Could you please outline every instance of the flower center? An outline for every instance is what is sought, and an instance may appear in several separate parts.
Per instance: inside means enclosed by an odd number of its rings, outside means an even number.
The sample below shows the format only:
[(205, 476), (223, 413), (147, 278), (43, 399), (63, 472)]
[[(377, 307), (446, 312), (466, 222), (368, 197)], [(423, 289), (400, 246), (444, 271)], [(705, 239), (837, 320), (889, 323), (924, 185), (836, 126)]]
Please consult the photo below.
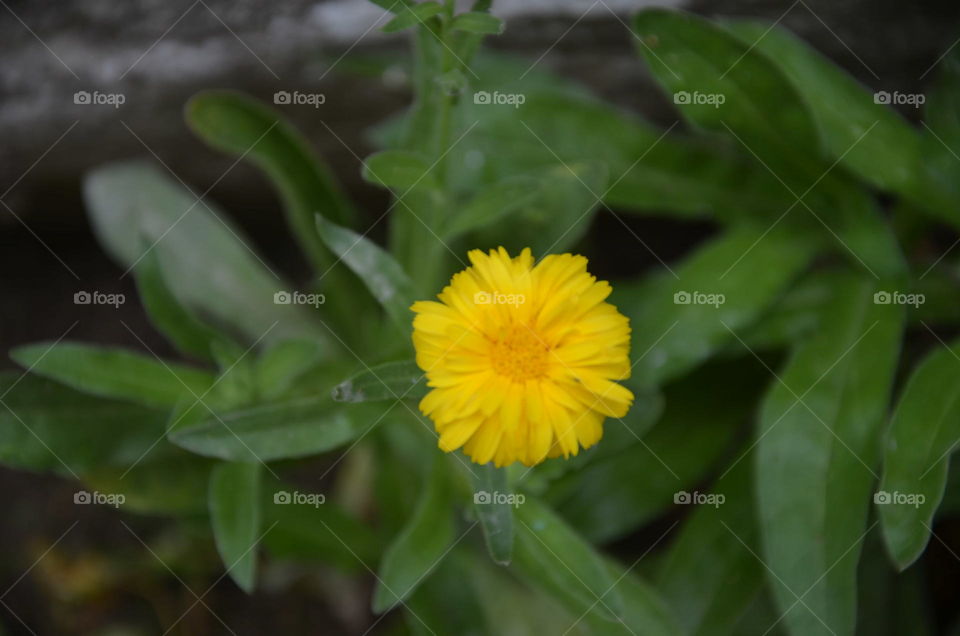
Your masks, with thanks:
[(492, 363), (494, 371), (500, 375), (508, 377), (516, 381), (524, 381), (539, 378), (545, 375), (547, 367), (548, 348), (529, 327), (522, 325), (517, 325), (512, 327), (503, 334), (493, 344), (491, 352)]

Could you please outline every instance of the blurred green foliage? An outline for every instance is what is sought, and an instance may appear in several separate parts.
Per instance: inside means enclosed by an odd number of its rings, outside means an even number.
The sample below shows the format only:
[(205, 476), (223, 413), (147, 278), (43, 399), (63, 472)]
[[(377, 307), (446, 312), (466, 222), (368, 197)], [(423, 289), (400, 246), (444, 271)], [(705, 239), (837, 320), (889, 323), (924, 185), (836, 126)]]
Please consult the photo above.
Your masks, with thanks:
[[(376, 572), (372, 611), (400, 610), (411, 633), (751, 634), (852, 635), (894, 626), (877, 618), (889, 605), (898, 607), (897, 624), (922, 628), (928, 611), (915, 574), (896, 576), (923, 555), (949, 482), (949, 458), (960, 436), (960, 345), (935, 338), (923, 360), (900, 359), (904, 335), (957, 327), (957, 265), (925, 249), (935, 231), (960, 227), (960, 57), (949, 53), (917, 128), (844, 72), (781, 27), (659, 10), (642, 10), (630, 25), (639, 56), (675, 104), (683, 122), (663, 130), (525, 62), (477, 54), (482, 39), (504, 29), (485, 1), (456, 16), (452, 2), (376, 3), (396, 14), (383, 30), (410, 30), (414, 46), (412, 107), (370, 132), (382, 149), (364, 162), (363, 178), (391, 192), (388, 246), (376, 245), (324, 163), (276, 110), (232, 91), (201, 92), (186, 106), (187, 123), (210, 146), (261, 167), (283, 200), (287, 221), (316, 275), (302, 291), (282, 279), (255, 254), (221, 211), (153, 164), (111, 164), (91, 172), (84, 187), (90, 218), (104, 249), (133, 276), (153, 323), (190, 363), (62, 341), (19, 347), (10, 355), (31, 373), (0, 377), (0, 461), (18, 468), (57, 473), (127, 497), (131, 512), (207, 518), (229, 576), (247, 592), (255, 589), (259, 552), (273, 559), (325, 564), (359, 575)], [(574, 248), (588, 234), (594, 216), (615, 212), (715, 222), (719, 230), (681, 259), (615, 285), (614, 303), (632, 319), (635, 407), (622, 421), (607, 421), (604, 442), (571, 461), (553, 460), (529, 470), (483, 468), (437, 450), (431, 424), (415, 408), (425, 383), (412, 359), (410, 302), (435, 294), (471, 248), (532, 246), (538, 256)], [(311, 493), (280, 477), (322, 453), (327, 467)], [(647, 547), (623, 562), (604, 554), (604, 546), (634, 535)], [(653, 250), (617, 215), (644, 259)], [(490, 492), (514, 498), (487, 502)]]

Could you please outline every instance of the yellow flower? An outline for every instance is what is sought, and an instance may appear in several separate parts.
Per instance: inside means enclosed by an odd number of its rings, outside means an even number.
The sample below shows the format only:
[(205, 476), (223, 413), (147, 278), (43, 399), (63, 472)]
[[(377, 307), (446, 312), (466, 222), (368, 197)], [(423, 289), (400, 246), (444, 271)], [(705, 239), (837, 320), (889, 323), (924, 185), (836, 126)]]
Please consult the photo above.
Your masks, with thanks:
[(415, 313), (413, 337), (419, 367), (425, 372), (431, 392), (420, 402), (420, 410), (435, 423), (441, 451), (451, 452), (461, 447), (476, 463), (503, 466), (519, 461), (530, 467), (549, 457), (574, 455), (600, 441), (604, 417), (624, 417), (634, 399), (631, 391), (612, 381), (629, 378), (629, 320), (605, 300), (612, 291), (607, 281), (599, 282), (586, 271), (587, 259), (573, 254), (549, 255), (536, 265), (529, 249), (512, 259), (503, 247), (485, 254), (478, 249), (468, 253), (472, 266), (455, 275), (435, 301), (418, 301), (411, 308)]

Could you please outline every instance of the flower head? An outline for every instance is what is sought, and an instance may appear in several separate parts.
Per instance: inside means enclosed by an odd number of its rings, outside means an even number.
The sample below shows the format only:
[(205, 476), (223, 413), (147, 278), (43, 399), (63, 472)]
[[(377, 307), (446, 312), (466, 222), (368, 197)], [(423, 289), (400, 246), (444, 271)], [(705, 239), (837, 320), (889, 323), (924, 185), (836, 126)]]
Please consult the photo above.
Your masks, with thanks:
[(435, 422), (441, 450), (451, 452), (461, 447), (474, 462), (507, 465), (519, 461), (530, 467), (549, 457), (574, 455), (600, 441), (604, 417), (624, 417), (632, 402), (632, 392), (613, 381), (629, 378), (629, 320), (605, 300), (612, 291), (608, 282), (599, 282), (586, 271), (587, 259), (576, 254), (549, 255), (536, 264), (528, 248), (512, 259), (503, 247), (485, 254), (478, 249), (468, 253), (472, 266), (455, 275), (435, 301), (416, 301), (413, 337), (419, 367), (425, 372), (431, 392), (421, 400), (420, 410)]

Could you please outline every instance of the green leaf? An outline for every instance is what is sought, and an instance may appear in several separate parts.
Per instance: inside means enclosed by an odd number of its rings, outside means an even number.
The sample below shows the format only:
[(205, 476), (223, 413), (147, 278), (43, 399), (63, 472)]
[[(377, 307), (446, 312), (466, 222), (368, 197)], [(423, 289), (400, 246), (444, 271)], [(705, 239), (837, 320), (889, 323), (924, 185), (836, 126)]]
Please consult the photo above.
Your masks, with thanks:
[(352, 403), (388, 400), (394, 400), (398, 398), (419, 399), (428, 394), (425, 375), (413, 360), (405, 361), (391, 362), (365, 369), (337, 385), (333, 390), (332, 396), (335, 401)]
[(374, 613), (380, 614), (403, 602), (441, 561), (454, 539), (454, 529), (442, 458), (437, 458), (435, 467), (423, 488), (417, 507), (407, 524), (386, 550), (378, 571), (378, 581), (374, 595), (372, 606)]
[[(790, 182), (794, 172), (791, 168), (800, 162), (821, 157), (818, 132), (805, 102), (800, 94), (771, 60), (710, 21), (692, 14), (661, 9), (647, 9), (637, 14), (633, 24), (638, 40), (638, 50), (644, 56), (654, 75), (665, 88), (689, 122), (708, 130), (735, 134), (778, 174)], [(796, 187), (809, 187), (811, 180), (804, 178)]]
[(94, 397), (37, 376), (0, 373), (0, 393), (3, 397), (0, 406), (0, 462), (8, 466), (39, 471), (51, 470), (69, 475), (96, 468), (121, 467), (125, 470), (145, 456), (163, 435), (166, 417), (163, 412), (124, 402)]
[(443, 5), (434, 1), (430, 1), (409, 5), (405, 5), (402, 9), (396, 10), (397, 16), (388, 22), (381, 30), (388, 33), (403, 30), (412, 26), (418, 25), (443, 11)]
[(356, 286), (356, 279), (342, 267), (315, 231), (315, 215), (320, 214), (338, 224), (348, 225), (357, 217), (351, 204), (341, 191), (329, 168), (323, 164), (300, 133), (275, 111), (256, 100), (235, 91), (204, 91), (192, 98), (186, 107), (186, 118), (194, 132), (212, 146), (243, 159), (249, 159), (264, 171), (283, 199), (288, 225), (317, 273), (324, 289), (338, 300), (328, 309), (344, 329), (354, 333), (358, 326), (356, 317), (367, 313), (366, 297), (350, 293)]
[(700, 363), (725, 344), (736, 339), (735, 334), (754, 320), (784, 292), (787, 286), (807, 264), (815, 253), (815, 244), (808, 238), (780, 228), (773, 229), (744, 226), (729, 231), (700, 248), (673, 271), (658, 272), (638, 287), (621, 286), (612, 299), (630, 319), (633, 336), (632, 350), (634, 358), (633, 379), (639, 385), (656, 385), (681, 374)]
[(348, 224), (354, 219), (355, 213), (350, 202), (340, 190), (330, 169), (323, 163), (296, 129), (273, 109), (253, 98), (235, 91), (211, 90), (198, 93), (187, 103), (185, 114), (187, 122), (197, 135), (212, 146), (226, 153), (250, 159), (267, 173), (282, 195), (290, 224), (306, 252), (315, 257), (323, 250), (313, 232), (313, 215), (320, 213), (339, 224)]
[(232, 579), (248, 594), (252, 593), (256, 582), (257, 551), (256, 546), (261, 529), (260, 508), (260, 464), (250, 463), (222, 463), (211, 473), (209, 499), (211, 522), (218, 551)]
[(214, 462), (191, 454), (166, 443), (151, 450), (149, 454), (134, 466), (120, 466), (96, 465), (83, 471), (81, 476), (83, 483), (93, 490), (109, 493), (120, 493), (124, 494), (123, 510), (143, 514), (167, 516), (202, 516), (208, 513), (208, 483)]
[[(551, 484), (544, 498), (579, 532), (592, 542), (605, 543), (622, 537), (660, 515), (672, 505), (676, 492), (694, 489), (724, 455), (735, 436), (753, 412), (758, 398), (757, 389), (766, 377), (764, 370), (757, 365), (727, 362), (708, 365), (665, 388), (666, 407), (660, 419), (650, 432), (624, 449), (589, 464), (581, 470), (566, 474)], [(614, 431), (623, 424), (609, 419), (604, 428)], [(601, 440), (596, 451), (602, 450), (607, 440)]]
[(311, 397), (261, 405), (212, 417), (206, 417), (202, 424), (172, 431), (169, 438), (172, 442), (197, 454), (233, 461), (268, 461), (309, 456), (327, 451), (346, 445), (374, 426), (385, 414), (385, 407), (372, 407), (368, 405), (335, 406), (329, 397)]
[(960, 361), (957, 357), (960, 343), (955, 341), (948, 347), (939, 348), (924, 359), (909, 378), (893, 416), (885, 450), (883, 478), (875, 498), (888, 550), (900, 571), (906, 569), (921, 555), (929, 540), (934, 516), (943, 497), (947, 481), (949, 460), (960, 434)]
[(420, 636), (447, 634), (455, 634), (459, 636), (483, 636), (490, 633), (495, 624), (499, 633), (505, 633), (502, 622), (491, 623), (485, 612), (485, 604), (477, 590), (482, 584), (476, 580), (476, 567), (471, 559), (454, 549), (449, 556), (443, 559), (434, 572), (418, 586), (406, 603), (405, 614), (411, 633)]
[(780, 68), (794, 86), (798, 94), (814, 116), (820, 134), (819, 138), (831, 157), (874, 186), (895, 192), (902, 192), (907, 189), (913, 177), (912, 168), (918, 148), (918, 136), (915, 130), (890, 107), (877, 103), (874, 94), (838, 66), (785, 29), (754, 21), (727, 21), (722, 24), (747, 45), (764, 54)]
[[(878, 286), (873, 280), (837, 272), (834, 296), (825, 307), (818, 331), (798, 344), (784, 370), (773, 383), (761, 409), (756, 452), (756, 480), (763, 553), (775, 599), (791, 634), (843, 636), (853, 634), (856, 604), (856, 568), (866, 524), (893, 375), (898, 360), (903, 324), (903, 307), (873, 302)], [(803, 594), (803, 603), (797, 603), (797, 594)]]
[(655, 588), (618, 563), (607, 561), (612, 576), (616, 579), (612, 590), (622, 595), (624, 602), (624, 613), (621, 622), (611, 624), (595, 612), (591, 612), (584, 617), (584, 621), (595, 634), (606, 634), (623, 636), (637, 634), (648, 636), (679, 636), (684, 633), (678, 625), (675, 617), (667, 604)]
[(487, 464), (480, 468), (479, 477), (474, 480), (475, 487), (474, 496), (474, 510), (482, 528), (487, 548), (492, 559), (499, 565), (509, 565), (512, 557), (514, 538), (514, 504), (510, 502), (509, 496), (513, 495), (514, 501), (520, 502), (518, 496), (514, 493), (510, 492), (506, 469), (497, 468), (492, 464)]
[[(803, 277), (790, 289), (754, 323), (739, 334), (750, 349), (758, 352), (784, 348), (812, 333), (819, 323), (823, 306), (833, 295), (832, 272), (828, 270), (812, 271)], [(728, 344), (728, 349), (732, 354), (741, 355), (744, 347), (740, 342), (736, 341)]]
[(156, 252), (166, 281), (171, 291), (183, 304), (219, 326), (235, 331), (250, 342), (299, 337), (327, 338), (326, 330), (315, 322), (311, 311), (299, 305), (274, 304), (274, 293), (293, 288), (270, 271), (240, 236), (240, 232), (207, 202), (148, 165), (140, 163), (117, 163), (101, 167), (87, 176), (84, 186), (84, 196), (94, 230), (101, 244), (122, 266), (134, 268), (144, 255), (143, 241), (148, 241)]
[(171, 362), (165, 362), (131, 351), (67, 342), (44, 342), (19, 347), (10, 352), (11, 358), (30, 372), (61, 382), (81, 391), (104, 397), (133, 401), (147, 406), (172, 407), (181, 399), (188, 396), (202, 396), (214, 382), (212, 374)]
[(268, 475), (263, 475), (262, 498), (262, 526), (272, 528), (263, 538), (263, 546), (273, 557), (299, 562), (332, 564), (345, 571), (366, 571), (366, 564), (374, 561), (380, 553), (377, 539), (369, 528), (344, 512), (336, 503), (327, 500), (323, 492), (302, 492), (294, 486), (280, 481)]
[(263, 398), (270, 400), (283, 396), (302, 377), (322, 361), (322, 348), (319, 343), (313, 340), (287, 340), (273, 345), (262, 354), (256, 365), (257, 385)]
[(457, 238), (461, 235), (501, 220), (506, 216), (532, 203), (536, 197), (540, 183), (530, 176), (520, 176), (510, 177), (484, 188), (481, 192), (465, 204), (461, 210), (455, 211), (449, 216), (442, 233), (447, 240)]
[(431, 167), (427, 159), (418, 153), (396, 150), (389, 150), (380, 152), (370, 156), (364, 161), (362, 175), (366, 181), (389, 188), (399, 189), (400, 194), (415, 187), (428, 188), (438, 188), (435, 177), (430, 173)]
[(530, 496), (518, 507), (516, 515), (517, 524), (514, 551), (514, 564), (519, 574), (554, 597), (576, 614), (594, 612), (609, 621), (619, 621), (625, 611), (621, 593), (615, 589), (616, 579), (600, 554), (548, 507)]
[(535, 255), (562, 252), (584, 235), (600, 203), (608, 179), (608, 169), (601, 162), (555, 166), (540, 171), (533, 175), (539, 182), (533, 199), (513, 212), (509, 220), (511, 231), (506, 234), (499, 228), (487, 228), (471, 241), (472, 245), (482, 248), (494, 248), (502, 245), (512, 253), (518, 252), (525, 247), (530, 247)]
[(450, 29), (479, 34), (489, 34), (498, 35), (502, 33), (504, 29), (504, 25), (503, 21), (488, 13), (478, 12), (468, 12), (456, 16), (450, 23)]
[(759, 551), (757, 530), (754, 518), (751, 474), (752, 458), (740, 456), (735, 466), (712, 486), (710, 493), (718, 504), (702, 503), (697, 505), (687, 519), (660, 566), (657, 587), (668, 600), (685, 633), (697, 636), (732, 634), (738, 620), (763, 588), (764, 580), (763, 566), (756, 555)]
[(412, 328), (412, 315), (409, 308), (414, 299), (413, 284), (402, 268), (391, 255), (369, 239), (346, 228), (338, 226), (318, 215), (316, 219), (317, 231), (331, 250), (359, 276), (372, 294), (377, 299), (400, 330), (406, 335)]
[(181, 351), (204, 360), (211, 360), (211, 346), (214, 341), (224, 337), (198, 319), (180, 303), (164, 279), (157, 254), (151, 249), (134, 268), (139, 296), (153, 325)]

